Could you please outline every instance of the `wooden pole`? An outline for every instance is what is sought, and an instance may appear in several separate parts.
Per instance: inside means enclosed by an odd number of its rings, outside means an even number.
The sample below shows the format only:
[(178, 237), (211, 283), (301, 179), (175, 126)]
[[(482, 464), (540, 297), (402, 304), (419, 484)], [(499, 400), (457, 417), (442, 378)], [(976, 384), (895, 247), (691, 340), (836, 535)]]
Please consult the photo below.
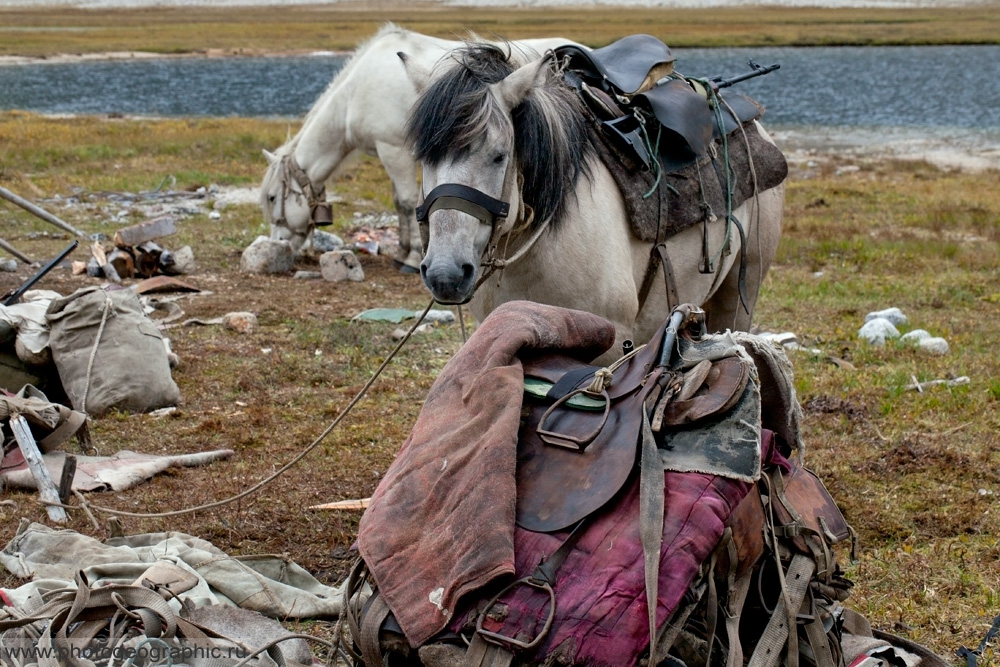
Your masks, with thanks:
[(18, 251), (6, 241), (0, 237), (0, 247), (18, 259), (27, 264), (32, 264), (33, 262), (30, 258)]
[(46, 502), (46, 510), (50, 519), (56, 522), (63, 523), (69, 519), (64, 508), (57, 506), (60, 501), (59, 493), (45, 465), (43, 458), (31, 433), (30, 428), (25, 418), (17, 413), (10, 418), (9, 423), (31, 473), (37, 483), (40, 497)]
[(0, 196), (9, 201), (21, 207), (40, 218), (54, 225), (79, 237), (86, 237), (86, 234), (70, 225), (62, 220), (1, 186), (0, 187)]

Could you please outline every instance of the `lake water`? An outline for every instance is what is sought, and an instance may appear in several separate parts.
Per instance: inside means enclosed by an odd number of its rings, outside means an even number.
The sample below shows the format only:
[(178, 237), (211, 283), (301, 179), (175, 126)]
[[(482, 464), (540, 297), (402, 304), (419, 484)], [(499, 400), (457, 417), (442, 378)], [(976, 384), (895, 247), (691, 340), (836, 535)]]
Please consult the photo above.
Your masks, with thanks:
[[(765, 123), (772, 129), (807, 142), (858, 144), (913, 141), (913, 136), (962, 143), (976, 151), (1000, 149), (1000, 46), (925, 46), (917, 47), (799, 47), (707, 49), (675, 49), (676, 69), (689, 77), (730, 77), (749, 71), (748, 58), (762, 65), (780, 64), (778, 71), (734, 85), (732, 89), (755, 98), (766, 107)], [(315, 55), (295, 57), (187, 58), (119, 60), (20, 64), (0, 67), (0, 109), (23, 109), (46, 113), (117, 114), (163, 116), (204, 116), (301, 117), (320, 95), (346, 60), (338, 55)]]
[[(678, 70), (691, 77), (733, 76), (746, 72), (749, 57), (763, 65), (780, 63), (780, 70), (739, 84), (731, 89), (750, 95), (767, 107), (767, 123), (782, 125), (945, 127), (973, 129), (1000, 128), (1000, 46), (941, 46), (937, 47), (833, 47), (701, 49), (675, 49)], [(124, 114), (172, 116), (302, 116), (311, 106), (345, 61), (337, 55), (297, 57), (193, 58), (24, 64), (0, 67), (0, 108), (32, 110), (45, 113)]]

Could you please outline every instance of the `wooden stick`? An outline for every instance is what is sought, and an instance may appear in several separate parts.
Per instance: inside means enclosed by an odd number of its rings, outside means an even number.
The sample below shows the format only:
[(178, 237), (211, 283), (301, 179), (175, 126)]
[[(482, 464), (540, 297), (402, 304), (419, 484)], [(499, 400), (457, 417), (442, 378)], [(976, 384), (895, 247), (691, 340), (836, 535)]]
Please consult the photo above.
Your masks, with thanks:
[[(59, 493), (49, 474), (41, 454), (33, 437), (26, 419), (19, 413), (10, 418), (9, 423), (31, 473), (37, 483), (40, 495), (43, 501), (54, 503), (60, 503)], [(56, 522), (63, 523), (68, 520), (68, 516), (62, 507), (46, 505), (46, 510), (50, 519)]]
[(356, 499), (346, 500), (311, 506), (307, 509), (314, 510), (358, 510), (367, 509), (371, 498), (364, 498), (362, 499)]
[(0, 237), (0, 247), (18, 259), (27, 264), (32, 264), (33, 262), (30, 258), (18, 251), (6, 241)]
[(40, 218), (54, 225), (79, 237), (86, 237), (86, 234), (34, 204), (22, 198), (4, 187), (0, 186), (0, 196), (9, 201), (17, 205)]

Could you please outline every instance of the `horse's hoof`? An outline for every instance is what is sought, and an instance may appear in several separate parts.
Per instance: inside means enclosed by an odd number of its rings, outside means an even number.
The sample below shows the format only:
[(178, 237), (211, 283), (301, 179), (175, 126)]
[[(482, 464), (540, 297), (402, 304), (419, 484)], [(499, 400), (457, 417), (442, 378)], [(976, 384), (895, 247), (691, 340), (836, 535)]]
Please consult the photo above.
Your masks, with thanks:
[(420, 272), (419, 268), (413, 267), (409, 265), (405, 264), (400, 264), (399, 273), (412, 275), (413, 274), (419, 274)]

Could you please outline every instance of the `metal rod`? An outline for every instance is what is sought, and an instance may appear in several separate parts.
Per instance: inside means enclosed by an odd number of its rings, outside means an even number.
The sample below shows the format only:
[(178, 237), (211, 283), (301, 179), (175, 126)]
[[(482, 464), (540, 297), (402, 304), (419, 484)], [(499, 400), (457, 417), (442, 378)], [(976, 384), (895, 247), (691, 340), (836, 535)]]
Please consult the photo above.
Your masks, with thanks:
[(85, 233), (79, 230), (57, 217), (1, 186), (0, 187), (0, 196), (9, 201), (17, 205), (40, 218), (62, 229), (80, 237), (86, 237)]
[(33, 285), (50, 271), (78, 246), (79, 240), (74, 240), (69, 245), (18, 288), (3, 298), (2, 305), (9, 306), (16, 304), (27, 290), (29, 290)]

